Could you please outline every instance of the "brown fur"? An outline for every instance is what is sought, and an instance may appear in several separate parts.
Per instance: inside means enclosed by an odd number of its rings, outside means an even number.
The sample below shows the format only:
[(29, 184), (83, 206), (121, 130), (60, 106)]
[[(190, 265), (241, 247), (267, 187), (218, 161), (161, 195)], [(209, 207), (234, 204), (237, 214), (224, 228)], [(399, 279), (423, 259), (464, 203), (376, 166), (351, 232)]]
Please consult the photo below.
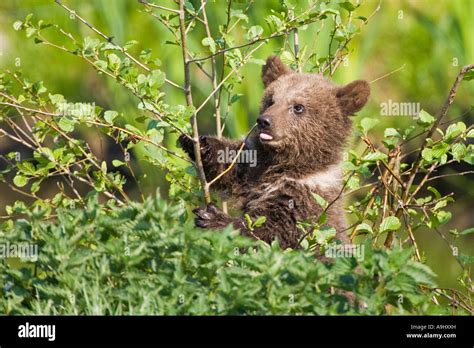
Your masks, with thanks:
[[(240, 229), (243, 235), (252, 236), (270, 243), (277, 236), (283, 248), (297, 248), (302, 232), (297, 226), (297, 222), (320, 217), (323, 209), (315, 200), (311, 193), (317, 193), (329, 202), (335, 200), (342, 188), (342, 175), (340, 168), (341, 155), (346, 139), (351, 132), (351, 122), (349, 116), (361, 109), (367, 101), (370, 91), (367, 82), (358, 80), (342, 87), (336, 86), (320, 75), (294, 73), (276, 57), (270, 57), (263, 69), (262, 78), (265, 88), (258, 125), (247, 139), (245, 149), (257, 151), (257, 165), (253, 167), (241, 162), (217, 182), (215, 187), (235, 199), (238, 207), (253, 219), (263, 216), (267, 218), (263, 226), (250, 231), (243, 217), (230, 217), (211, 204), (204, 208), (195, 209), (197, 226), (205, 228), (221, 228), (231, 224)], [(210, 180), (220, 173), (224, 167), (218, 160), (218, 151), (227, 148), (237, 150), (241, 142), (202, 136), (200, 140), (206, 177)], [(346, 241), (344, 214), (340, 199), (329, 207), (327, 224), (336, 228), (338, 240)], [(194, 159), (192, 143), (189, 138), (181, 137), (180, 142), (185, 151)], [(269, 140), (261, 139), (261, 132), (270, 135), (273, 139)], [(301, 113), (297, 113), (297, 103), (305, 108)]]

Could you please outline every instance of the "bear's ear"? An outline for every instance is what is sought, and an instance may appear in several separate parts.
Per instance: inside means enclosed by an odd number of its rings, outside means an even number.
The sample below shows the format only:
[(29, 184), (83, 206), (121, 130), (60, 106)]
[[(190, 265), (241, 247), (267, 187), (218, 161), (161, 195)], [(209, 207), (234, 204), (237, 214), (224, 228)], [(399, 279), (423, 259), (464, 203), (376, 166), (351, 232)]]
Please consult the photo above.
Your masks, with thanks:
[(282, 63), (280, 59), (276, 56), (270, 56), (267, 60), (265, 64), (262, 69), (262, 80), (266, 88), (270, 83), (274, 81), (284, 74), (289, 74), (293, 72), (289, 67)]
[(337, 89), (336, 94), (337, 99), (340, 106), (342, 110), (345, 115), (351, 115), (360, 110), (366, 103), (370, 94), (370, 88), (368, 82), (361, 80), (357, 80)]

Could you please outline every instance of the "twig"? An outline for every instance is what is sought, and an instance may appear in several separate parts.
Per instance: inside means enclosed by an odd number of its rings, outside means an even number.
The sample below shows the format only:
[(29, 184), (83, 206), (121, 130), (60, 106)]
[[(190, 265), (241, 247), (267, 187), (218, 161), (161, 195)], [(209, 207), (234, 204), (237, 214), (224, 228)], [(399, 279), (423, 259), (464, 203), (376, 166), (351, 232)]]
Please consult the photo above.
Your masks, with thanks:
[(179, 15), (179, 10), (177, 10), (169, 8), (159, 5), (154, 4), (149, 2), (145, 0), (138, 0), (138, 2), (146, 5), (151, 7), (163, 10), (171, 12)]
[[(214, 101), (216, 129), (217, 138), (220, 139), (222, 138), (221, 113), (220, 102), (220, 93), (214, 93)], [(211, 78), (213, 90), (215, 90), (218, 88), (217, 77), (217, 70), (216, 61), (215, 57), (211, 57)], [(207, 36), (211, 40), (213, 40), (210, 29), (206, 11), (205, 0), (201, 0), (202, 7), (203, 23), (204, 24)], [(227, 203), (224, 199), (222, 202), (222, 209), (224, 213), (227, 213)], [(207, 185), (211, 186), (213, 181), (212, 181)]]
[[(218, 92), (221, 87), (237, 70), (243, 66), (243, 64), (240, 64), (237, 66), (228, 73), (225, 78), (221, 80), (221, 81), (201, 104), (196, 110), (196, 114), (201, 110), (214, 95), (217, 91)], [(265, 43), (260, 43), (260, 44), (249, 52), (243, 59), (243, 61), (245, 61), (256, 51)]]
[(411, 186), (421, 164), (422, 160), (422, 152), (426, 147), (428, 143), (427, 139), (431, 138), (442, 120), (446, 115), (450, 106), (453, 102), (458, 88), (464, 76), (464, 74), (473, 69), (474, 69), (474, 63), (463, 67), (457, 77), (451, 88), (447, 99), (444, 104), (435, 121), (428, 132), (422, 145), (419, 150), (418, 155), (412, 167), (411, 174), (405, 189), (406, 195), (405, 199), (407, 198)]
[(396, 69), (377, 78), (369, 82), (371, 84), (376, 82), (393, 74), (405, 68), (406, 64), (404, 63), (403, 65)]
[[(175, 152), (167, 148), (160, 144), (154, 142), (148, 138), (142, 136), (134, 133), (124, 128), (113, 125), (103, 123), (89, 120), (83, 120), (83, 122), (91, 124), (110, 128), (126, 133), (134, 138), (138, 139), (151, 144), (158, 147), (174, 156), (190, 163), (191, 161)], [(41, 114), (43, 115), (57, 117), (62, 117), (65, 115), (53, 113), (41, 110), (33, 109), (17, 104), (15, 104), (4, 102), (0, 102), (0, 105), (7, 105), (33, 113)], [(4, 131), (1, 128), (0, 131)]]
[[(185, 17), (184, 0), (179, 0), (179, 6), (180, 10), (179, 17), (179, 23), (181, 38), (182, 55), (184, 68), (184, 81), (185, 79), (184, 91), (187, 105), (192, 107), (193, 103), (191, 88), (190, 69), (187, 51), (187, 39), (185, 21)], [(207, 204), (211, 202), (211, 198), (205, 174), (201, 157), (201, 151), (199, 139), (199, 134), (196, 116), (198, 112), (197, 109), (191, 117), (190, 121), (193, 131), (193, 143), (195, 158), (194, 162), (204, 194), (204, 199)]]
[(461, 176), (469, 174), (474, 174), (474, 171), (470, 170), (472, 171), (468, 171), (453, 173), (440, 175), (432, 177), (426, 180), (426, 182), (427, 182), (441, 178), (445, 177), (454, 176)]
[[(327, 212), (332, 205), (339, 199), (344, 191), (344, 190), (352, 176), (357, 172), (353, 171), (349, 174), (349, 175), (347, 179), (336, 197), (329, 203), (327, 205), (321, 213), (318, 218), (318, 221), (322, 215)], [(297, 246), (300, 246), (301, 242), (314, 231), (310, 230), (303, 234), (303, 235), (299, 240)]]
[(208, 184), (209, 187), (227, 173), (233, 168), (239, 158), (239, 157), (245, 146), (248, 137), (257, 125), (255, 124), (248, 132), (246, 136), (238, 150), (236, 155), (233, 159), (229, 166), (222, 172), (210, 181)]
[[(410, 175), (404, 188), (404, 192), (402, 198), (403, 203), (397, 211), (395, 216), (399, 219), (403, 211), (403, 206), (409, 203), (410, 197), (410, 189), (422, 163), (422, 151), (426, 148), (428, 141), (433, 135), (447, 113), (449, 108), (453, 102), (458, 88), (465, 74), (474, 68), (474, 63), (463, 67), (460, 71), (456, 79), (451, 88), (447, 98), (435, 121), (427, 133), (422, 145), (419, 149), (417, 157), (410, 170)], [(393, 240), (394, 232), (389, 230), (384, 245), (388, 248), (390, 248)]]
[(404, 215), (404, 219), (405, 225), (407, 228), (407, 232), (408, 230), (409, 237), (415, 249), (415, 254), (417, 261), (421, 262), (421, 257), (418, 245), (414, 236), (410, 223), (410, 221), (408, 220), (406, 215)]
[[(314, 18), (303, 23), (298, 23), (294, 26), (291, 26), (280, 32), (276, 32), (268, 36), (264, 37), (260, 37), (253, 40), (244, 44), (234, 46), (226, 48), (204, 57), (197, 57), (189, 60), (190, 64), (192, 62), (205, 61), (229, 51), (233, 50), (247, 47), (253, 45), (262, 41), (266, 41), (286, 35), (295, 29), (304, 24), (310, 24), (316, 22), (320, 19), (321, 15)], [(305, 14), (303, 13), (290, 21), (289, 23), (296, 22), (300, 17)]]
[[(76, 18), (88, 27), (97, 34), (107, 41), (115, 46), (127, 57), (137, 65), (147, 72), (151, 72), (151, 70), (145, 65), (133, 56), (129, 54), (125, 48), (115, 43), (112, 36), (108, 36), (103, 33), (76, 13), (76, 11), (72, 10), (62, 3), (61, 0), (55, 0), (56, 3), (70, 14)], [(169, 79), (165, 78), (165, 82), (177, 88), (182, 89), (182, 87), (177, 84)]]

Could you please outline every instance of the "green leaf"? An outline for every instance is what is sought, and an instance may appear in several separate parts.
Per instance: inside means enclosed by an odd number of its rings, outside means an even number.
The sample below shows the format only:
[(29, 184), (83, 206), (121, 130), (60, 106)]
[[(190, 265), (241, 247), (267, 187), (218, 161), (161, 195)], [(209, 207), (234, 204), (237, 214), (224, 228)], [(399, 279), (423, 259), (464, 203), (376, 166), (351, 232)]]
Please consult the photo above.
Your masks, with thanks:
[(68, 133), (73, 131), (74, 129), (75, 121), (71, 118), (66, 116), (62, 116), (58, 124), (61, 129), (65, 132)]
[(466, 229), (460, 232), (459, 231), (459, 235), (466, 235), (474, 233), (474, 227), (473, 227)]
[(13, 182), (17, 187), (23, 187), (27, 184), (28, 180), (27, 177), (24, 176), (20, 174), (18, 174), (14, 177)]
[(263, 33), (263, 29), (261, 26), (257, 25), (258, 26), (251, 26), (246, 35), (248, 37), (246, 37), (248, 41), (255, 41), (253, 40), (260, 38)]
[(49, 160), (49, 161), (53, 162), (55, 161), (55, 157), (53, 152), (50, 148), (44, 147), (39, 150), (39, 154), (40, 158)]
[(358, 232), (366, 232), (372, 234), (373, 234), (373, 231), (371, 226), (366, 223), (362, 223), (358, 225), (357, 224), (355, 231)]
[(328, 202), (322, 197), (316, 193), (312, 192), (311, 193), (313, 197), (320, 206), (325, 209), (328, 205)]
[(104, 118), (108, 124), (113, 124), (114, 119), (118, 116), (119, 113), (117, 111), (109, 110), (104, 112)]
[(441, 144), (436, 144), (432, 149), (432, 154), (433, 158), (439, 159), (440, 158), (447, 153), (449, 149), (449, 145), (445, 143), (439, 143)]
[(364, 161), (368, 161), (373, 162), (387, 159), (388, 157), (386, 154), (379, 151), (375, 151), (377, 152), (372, 152), (366, 155), (361, 159)]
[(471, 71), (466, 72), (463, 77), (463, 81), (466, 80), (464, 81), (469, 81), (474, 79), (474, 70), (469, 70)]
[(107, 66), (107, 62), (103, 60), (96, 60), (94, 63), (95, 66), (101, 70), (106, 70), (108, 65)]
[(253, 223), (253, 227), (256, 228), (258, 228), (262, 226), (266, 221), (266, 217), (264, 216), (259, 216)]
[(142, 85), (146, 83), (147, 81), (147, 76), (143, 74), (139, 74), (137, 78), (137, 80), (138, 84)]
[(467, 152), (467, 150), (466, 146), (462, 143), (457, 143), (452, 146), (452, 150), (451, 151), (454, 159), (459, 162), (464, 157)]
[(422, 152), (422, 158), (429, 162), (432, 161), (433, 157), (433, 153), (432, 149), (428, 148), (424, 148)]
[(419, 116), (419, 123), (423, 124), (425, 126), (431, 125), (435, 120), (436, 119), (427, 112), (425, 110), (421, 110), (418, 116)]
[(41, 184), (43, 180), (41, 179), (39, 180), (37, 180), (32, 183), (30, 191), (32, 192), (30, 193), (35, 193), (39, 191), (40, 187)]
[(66, 101), (63, 95), (59, 94), (53, 94), (55, 95), (49, 94), (49, 99), (53, 105), (58, 106)]
[(470, 129), (466, 135), (467, 138), (474, 138), (474, 129), (471, 129), (471, 131)]
[(365, 134), (377, 124), (380, 122), (378, 119), (370, 118), (366, 117), (362, 119), (360, 123), (362, 129)]
[(347, 1), (340, 3), (339, 4), (340, 7), (345, 9), (349, 12), (350, 12), (354, 11), (357, 7), (352, 4), (351, 2)]
[(112, 53), (107, 56), (108, 63), (108, 67), (113, 71), (117, 71), (120, 67), (121, 61), (120, 59), (116, 54)]
[(209, 47), (209, 49), (211, 53), (215, 53), (216, 51), (216, 44), (214, 40), (212, 38), (206, 37), (201, 42), (204, 46)]
[(104, 161), (102, 161), (101, 166), (101, 170), (104, 175), (108, 174), (107, 173), (107, 163)]
[(393, 231), (398, 230), (401, 226), (401, 224), (398, 218), (394, 216), (389, 216), (385, 218), (380, 225), (379, 229), (380, 233), (386, 232), (389, 231)]
[(84, 40), (83, 49), (86, 50), (92, 50), (92, 51), (98, 47), (101, 43), (101, 41), (97, 39), (89, 37), (85, 37)]
[(250, 217), (246, 212), (244, 215), (244, 217), (245, 219), (248, 227), (252, 230), (252, 221)]
[(152, 72), (148, 83), (150, 87), (158, 88), (162, 86), (165, 82), (165, 73), (160, 70), (154, 70)]
[(23, 23), (22, 21), (15, 21), (13, 25), (14, 30), (18, 31), (22, 29)]
[(230, 11), (231, 17), (239, 18), (237, 19), (243, 20), (247, 22), (248, 20), (248, 16), (245, 14), (244, 14), (242, 10), (238, 9), (231, 9), (231, 13)]
[(448, 139), (452, 139), (458, 136), (463, 133), (466, 129), (466, 126), (464, 122), (457, 122), (456, 124), (452, 124), (447, 128), (445, 136)]
[(139, 135), (143, 135), (143, 132), (139, 129), (132, 125), (128, 124), (127, 125), (126, 123), (125, 128), (135, 134)]
[(146, 64), (150, 59), (152, 54), (152, 50), (150, 49), (145, 49), (140, 52), (139, 58), (145, 62)]
[(125, 163), (125, 162), (118, 160), (113, 160), (112, 163), (113, 166), (115, 167), (119, 167), (126, 164)]
[(445, 199), (442, 200), (436, 203), (434, 207), (433, 206), (433, 211), (435, 211), (445, 207), (447, 204), (447, 200)]
[(384, 132), (384, 137), (401, 137), (400, 133), (394, 128), (386, 128)]
[(292, 53), (288, 51), (284, 51), (280, 56), (281, 61), (285, 64), (290, 65), (294, 63), (294, 57)]
[(415, 280), (416, 284), (425, 284), (431, 286), (436, 286), (435, 280), (436, 274), (427, 266), (421, 263), (417, 262), (410, 262), (403, 267), (402, 266), (401, 272), (409, 276)]
[(28, 27), (26, 30), (26, 35), (28, 38), (36, 34), (37, 33), (37, 29), (33, 27)]
[(135, 40), (130, 40), (132, 41), (129, 41), (124, 44), (124, 48), (127, 50), (138, 44), (139, 42)]
[(316, 240), (318, 244), (323, 245), (327, 244), (329, 242), (335, 237), (336, 233), (336, 231), (334, 227), (323, 227), (323, 228), (317, 231), (316, 232)]
[(148, 130), (146, 134), (154, 143), (160, 143), (162, 142), (164, 137), (163, 130), (164, 129), (158, 129), (155, 128)]
[(442, 197), (439, 191), (435, 188), (431, 186), (428, 186), (427, 190), (433, 193), (434, 193), (436, 199), (440, 199)]

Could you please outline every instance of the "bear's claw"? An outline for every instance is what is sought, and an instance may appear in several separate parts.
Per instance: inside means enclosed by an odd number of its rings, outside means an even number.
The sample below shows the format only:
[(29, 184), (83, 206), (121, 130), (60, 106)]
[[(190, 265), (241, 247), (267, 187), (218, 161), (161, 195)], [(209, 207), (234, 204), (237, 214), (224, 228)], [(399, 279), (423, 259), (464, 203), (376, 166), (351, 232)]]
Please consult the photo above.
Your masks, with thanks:
[[(182, 134), (178, 139), (178, 141), (182, 148), (189, 156), (194, 162), (195, 159), (194, 148), (194, 144), (193, 139), (189, 136), (185, 134)], [(207, 151), (208, 149), (208, 144), (207, 137), (205, 136), (199, 136), (199, 140), (201, 148), (201, 151), (204, 155)]]
[(221, 228), (227, 226), (231, 222), (229, 217), (213, 204), (211, 203), (204, 208), (197, 208), (193, 209), (193, 212), (196, 216), (195, 221), (195, 226), (203, 228)]

